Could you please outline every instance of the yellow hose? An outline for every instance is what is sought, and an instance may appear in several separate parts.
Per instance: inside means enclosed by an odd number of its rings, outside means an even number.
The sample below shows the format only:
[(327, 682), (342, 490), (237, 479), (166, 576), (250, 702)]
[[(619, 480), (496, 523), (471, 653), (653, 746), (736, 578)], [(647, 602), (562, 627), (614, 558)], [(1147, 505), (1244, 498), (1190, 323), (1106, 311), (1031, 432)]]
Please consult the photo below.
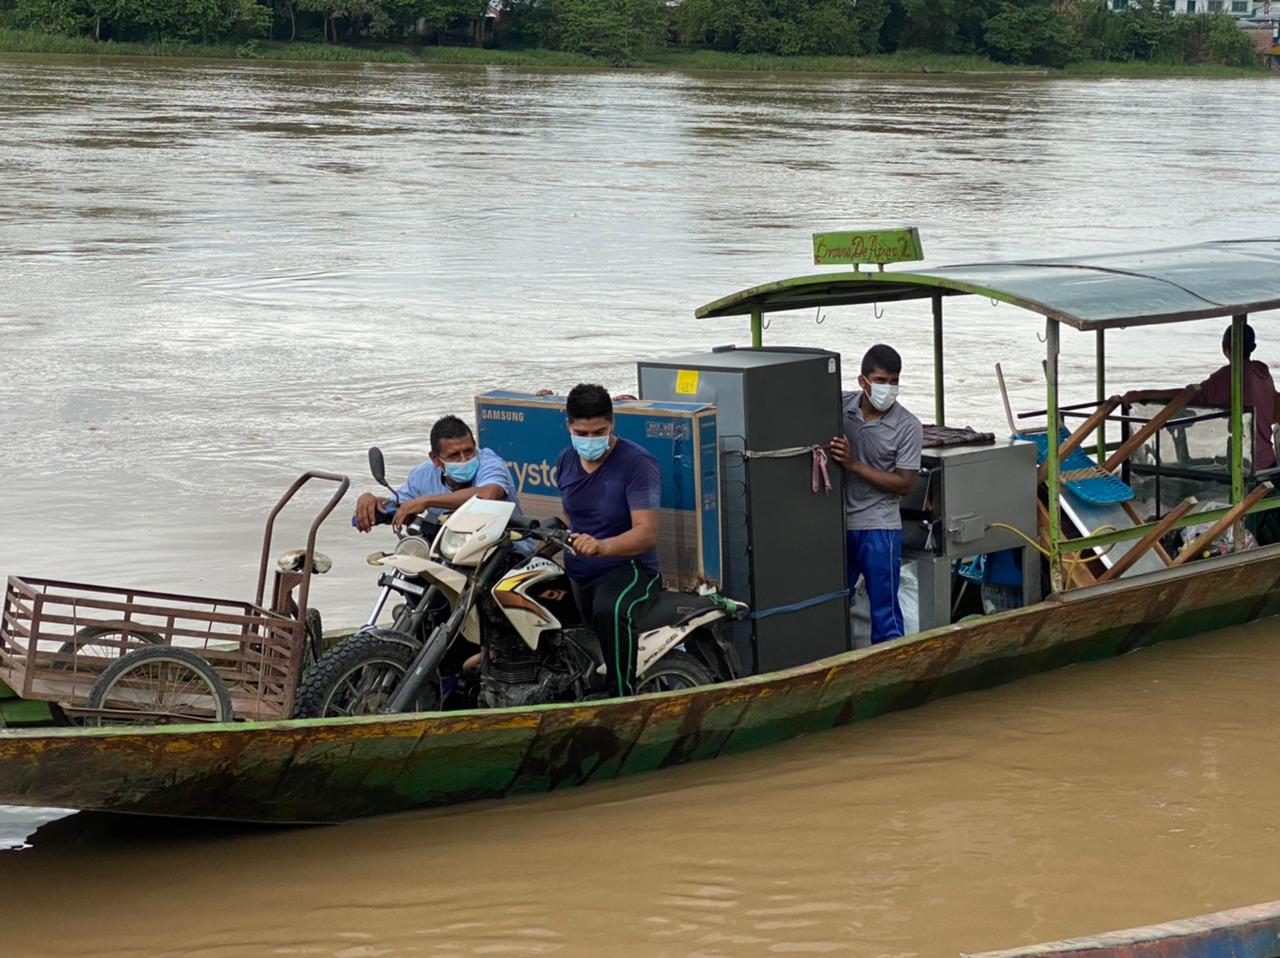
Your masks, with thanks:
[[(1052, 557), (1049, 551), (1040, 544), (1015, 527), (1001, 522), (991, 522), (991, 528), (999, 528), (1013, 533), (1037, 550), (1044, 556), (1052, 561)], [(1066, 568), (1066, 575), (1068, 582), (1072, 578), (1076, 569), (1081, 562), (1087, 561), (1082, 553), (1077, 552), (1074, 559), (1070, 561)], [(1089, 532), (1086, 538), (1106, 532), (1120, 531), (1114, 525), (1104, 524)], [(1108, 555), (1117, 543), (1113, 543), (1095, 557), (1100, 559)]]

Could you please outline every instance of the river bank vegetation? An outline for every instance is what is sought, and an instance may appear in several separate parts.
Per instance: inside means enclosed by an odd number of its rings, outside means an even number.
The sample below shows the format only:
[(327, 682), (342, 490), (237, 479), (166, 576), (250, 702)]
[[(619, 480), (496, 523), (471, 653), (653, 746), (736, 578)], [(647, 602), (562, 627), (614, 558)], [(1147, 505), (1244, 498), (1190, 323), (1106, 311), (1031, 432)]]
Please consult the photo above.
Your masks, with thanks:
[(685, 0), (672, 7), (663, 0), (173, 0), (0, 0), (0, 51), (107, 53), (349, 61), (483, 63), (560, 66), (626, 65), (697, 69), (869, 72), (988, 70), (1035, 67), (1085, 74), (1234, 73), (1261, 69), (1251, 38), (1226, 14), (1173, 15), (1162, 0), (1131, 0), (1124, 11), (1111, 11), (1106, 0)]

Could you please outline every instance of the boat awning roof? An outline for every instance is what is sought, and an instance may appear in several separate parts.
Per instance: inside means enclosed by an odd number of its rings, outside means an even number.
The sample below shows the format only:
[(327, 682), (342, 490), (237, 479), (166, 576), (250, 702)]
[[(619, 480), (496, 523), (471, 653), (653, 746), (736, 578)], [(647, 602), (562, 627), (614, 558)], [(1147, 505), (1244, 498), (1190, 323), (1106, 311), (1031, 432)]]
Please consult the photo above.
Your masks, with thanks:
[(784, 279), (738, 292), (701, 307), (695, 315), (701, 318), (913, 299), (942, 295), (972, 294), (1008, 303), (1084, 330), (1177, 322), (1280, 308), (1280, 237), (1215, 242), (1145, 251), (1059, 259), (1039, 259), (977, 264), (961, 264), (911, 272), (850, 270)]

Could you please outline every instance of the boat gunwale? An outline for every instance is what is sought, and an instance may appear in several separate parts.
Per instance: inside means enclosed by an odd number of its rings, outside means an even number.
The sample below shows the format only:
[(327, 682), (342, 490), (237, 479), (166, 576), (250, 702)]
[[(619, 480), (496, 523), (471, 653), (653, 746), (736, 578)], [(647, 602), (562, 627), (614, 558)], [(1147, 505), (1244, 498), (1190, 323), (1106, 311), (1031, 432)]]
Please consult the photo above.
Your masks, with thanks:
[(975, 953), (965, 953), (961, 958), (1173, 958), (1194, 953), (1219, 958), (1273, 958), (1280, 950), (1280, 901), (1270, 901), (1161, 923), (1025, 946)]

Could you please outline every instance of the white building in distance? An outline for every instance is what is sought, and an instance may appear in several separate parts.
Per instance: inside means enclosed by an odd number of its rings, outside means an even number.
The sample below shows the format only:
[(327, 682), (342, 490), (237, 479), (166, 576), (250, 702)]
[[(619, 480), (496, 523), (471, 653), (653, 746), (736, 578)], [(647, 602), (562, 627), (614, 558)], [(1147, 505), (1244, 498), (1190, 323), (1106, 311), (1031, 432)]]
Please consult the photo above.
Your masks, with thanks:
[[(1179, 14), (1223, 13), (1242, 18), (1268, 18), (1280, 14), (1280, 0), (1164, 0), (1164, 5)], [(1122, 10), (1127, 8), (1129, 0), (1110, 0), (1111, 10)]]

